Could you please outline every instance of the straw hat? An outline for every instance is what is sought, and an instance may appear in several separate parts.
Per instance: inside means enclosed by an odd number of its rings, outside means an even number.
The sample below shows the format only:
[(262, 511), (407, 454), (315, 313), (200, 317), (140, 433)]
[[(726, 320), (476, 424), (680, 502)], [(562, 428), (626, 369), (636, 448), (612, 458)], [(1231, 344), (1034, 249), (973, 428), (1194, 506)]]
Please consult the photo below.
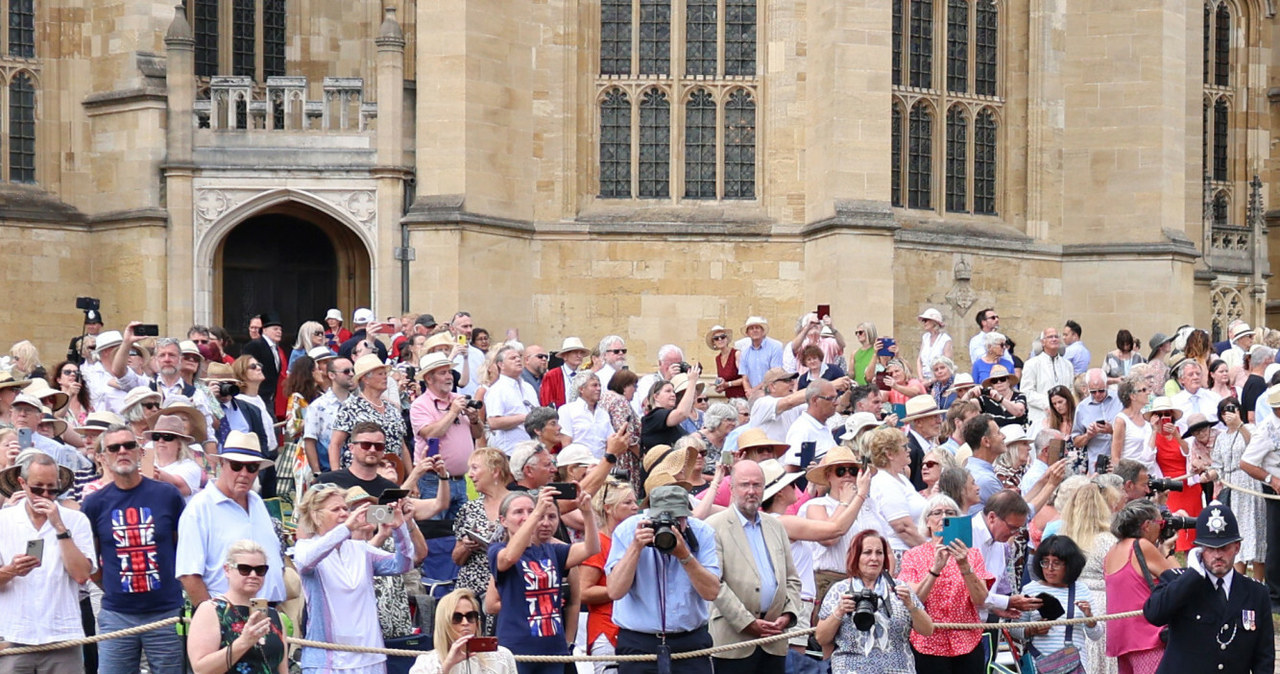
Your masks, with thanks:
[(1276, 385), (1266, 389), (1267, 403), (1270, 407), (1275, 408), (1280, 407), (1280, 384)]
[(344, 500), (345, 504), (350, 506), (367, 501), (374, 502), (376, 505), (377, 499), (371, 495), (362, 487), (357, 485), (350, 488), (345, 491)]
[[(671, 378), (671, 382), (675, 393), (678, 394), (682, 393), (688, 387), (689, 381), (689, 376), (684, 373), (680, 373)], [(697, 391), (700, 392), (705, 388), (705, 382), (698, 381), (697, 386)]]
[(767, 370), (762, 381), (762, 387), (766, 387), (777, 381), (794, 380), (799, 377), (799, 372), (789, 372), (784, 369), (779, 367), (775, 367)]
[(941, 327), (945, 327), (945, 322), (942, 316), (938, 310), (931, 307), (923, 311), (917, 318), (922, 321), (926, 320), (933, 321)]
[(742, 333), (745, 335), (748, 328), (754, 325), (759, 325), (765, 328), (765, 333), (767, 336), (769, 327), (766, 319), (759, 316), (751, 316), (746, 320), (741, 329)]
[(810, 467), (805, 474), (809, 482), (822, 486), (830, 486), (825, 473), (827, 468), (841, 465), (861, 467), (862, 463), (854, 454), (852, 450), (842, 445), (838, 445), (828, 451), (818, 464)]
[[(7, 498), (22, 489), (18, 481), (22, 470), (36, 455), (47, 455), (46, 453), (34, 448), (28, 448), (20, 452), (14, 460), (13, 464), (0, 471), (0, 496)], [(70, 468), (60, 465), (58, 467), (59, 491), (69, 489), (73, 483), (74, 475)]]
[(579, 351), (589, 355), (591, 351), (583, 343), (579, 337), (568, 337), (563, 339), (561, 348), (555, 352), (555, 355), (562, 356), (567, 353)]
[(331, 349), (326, 346), (321, 345), (312, 348), (307, 351), (307, 356), (311, 358), (317, 364), (338, 357)]
[(925, 394), (921, 394), (908, 399), (905, 405), (906, 414), (900, 421), (908, 422), (932, 416), (944, 415), (947, 411), (938, 407), (937, 402), (931, 395)]
[(28, 384), (28, 380), (24, 379), (15, 379), (13, 375), (10, 371), (0, 371), (0, 389), (18, 387), (24, 387)]
[(961, 372), (956, 374), (953, 379), (953, 385), (945, 391), (945, 395), (951, 395), (971, 388), (977, 385), (970, 374)]
[(74, 430), (82, 434), (89, 432), (99, 432), (104, 431), (112, 425), (124, 425), (125, 422), (117, 415), (111, 412), (105, 411), (96, 411), (88, 414), (83, 423), (74, 427)]
[(53, 404), (51, 405), (52, 411), (56, 412), (61, 410), (66, 407), (70, 399), (68, 393), (52, 388), (44, 379), (38, 378), (30, 381), (30, 383), (23, 389), (22, 393), (42, 401), (50, 397), (54, 398)]
[(429, 352), (436, 348), (447, 347), (451, 349), (456, 343), (452, 336), (447, 332), (442, 332), (430, 337), (427, 341), (424, 346), (425, 351)]
[(780, 462), (772, 459), (758, 462), (764, 476), (764, 489), (762, 500), (766, 501), (774, 496), (786, 487), (802, 477), (804, 473), (798, 472), (787, 472)]
[(1188, 416), (1187, 421), (1187, 429), (1182, 435), (1183, 440), (1189, 438), (1202, 429), (1212, 427), (1217, 422), (1209, 421), (1204, 414), (1197, 412)]
[(162, 404), (162, 415), (180, 415), (187, 418), (187, 431), (194, 443), (204, 443), (208, 438), (206, 430), (208, 422), (201, 411), (192, 404), (189, 399), (181, 395), (172, 395)]
[(60, 437), (66, 432), (68, 425), (66, 421), (54, 416), (52, 411), (47, 407), (45, 407), (39, 424), (49, 423), (54, 425), (54, 437)]
[(868, 412), (855, 412), (845, 421), (844, 430), (839, 439), (843, 442), (855, 438), (862, 432), (868, 429), (881, 426), (883, 422), (875, 418), (874, 415)]
[(429, 373), (442, 367), (451, 367), (452, 363), (447, 356), (441, 353), (428, 353), (418, 362), (418, 377), (420, 378)]
[(1240, 323), (1230, 332), (1230, 341), (1234, 342), (1241, 337), (1246, 336), (1251, 336), (1255, 334), (1255, 331), (1246, 323)]
[(230, 460), (240, 463), (248, 463), (257, 462), (261, 467), (272, 466), (274, 462), (263, 456), (257, 434), (231, 430), (220, 452), (215, 455), (220, 459)]
[(241, 383), (239, 379), (230, 365), (216, 362), (210, 362), (207, 367), (206, 374), (204, 378), (205, 382), (226, 382)]
[(186, 432), (185, 428), (186, 424), (180, 416), (174, 415), (166, 415), (162, 414), (157, 420), (154, 428), (143, 432), (143, 435), (149, 439), (153, 439), (156, 434), (172, 434), (184, 439), (189, 443), (193, 442), (193, 437)]
[(357, 359), (354, 365), (354, 381), (359, 382), (363, 377), (371, 372), (381, 369), (389, 369), (390, 365), (382, 361), (375, 352), (363, 355)]
[(1004, 365), (996, 364), (990, 371), (988, 375), (980, 384), (984, 387), (988, 387), (995, 379), (1008, 379), (1011, 386), (1016, 386), (1019, 382), (1019, 378), (1008, 370)]
[(205, 359), (199, 348), (194, 341), (188, 340), (184, 340), (179, 343), (180, 355), (193, 355), (203, 360)]
[(748, 428), (739, 435), (737, 451), (742, 452), (754, 449), (768, 449), (775, 455), (790, 448), (789, 444), (772, 440), (761, 428)]
[(658, 486), (679, 483), (678, 477), (690, 474), (696, 465), (697, 452), (695, 448), (691, 446), (679, 451), (668, 445), (657, 445), (648, 449), (643, 459), (643, 464), (648, 476), (645, 481), (644, 487), (647, 494)]
[(128, 391), (121, 409), (125, 410), (136, 405), (149, 401), (154, 401), (158, 405), (162, 398), (160, 394), (146, 386), (137, 386)]
[(1143, 416), (1150, 421), (1151, 416), (1159, 412), (1173, 412), (1175, 421), (1179, 420), (1183, 415), (1182, 411), (1174, 406), (1170, 398), (1166, 396), (1158, 396), (1152, 402), (1152, 406)]
[(727, 338), (731, 337), (729, 330), (720, 325), (715, 325), (704, 335), (704, 340), (708, 347), (712, 349), (717, 349), (713, 341), (713, 337), (718, 334), (724, 334)]

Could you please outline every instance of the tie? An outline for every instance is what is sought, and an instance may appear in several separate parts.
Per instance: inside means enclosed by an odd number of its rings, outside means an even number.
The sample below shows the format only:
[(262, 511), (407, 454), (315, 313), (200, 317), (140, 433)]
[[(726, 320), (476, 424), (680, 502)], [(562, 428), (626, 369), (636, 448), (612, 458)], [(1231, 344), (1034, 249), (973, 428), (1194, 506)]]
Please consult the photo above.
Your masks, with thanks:
[[(1190, 399), (1192, 407), (1194, 413), (1200, 413), (1200, 401), (1197, 393), (1191, 395)], [(1219, 587), (1221, 590), (1221, 579), (1219, 579)]]
[(220, 422), (216, 433), (219, 452), (225, 445), (225, 443), (231, 429), (231, 425), (229, 417), (230, 406), (224, 407), (224, 415)]
[(1217, 578), (1217, 594), (1221, 599), (1224, 605), (1227, 603), (1227, 596), (1224, 585), (1224, 578)]

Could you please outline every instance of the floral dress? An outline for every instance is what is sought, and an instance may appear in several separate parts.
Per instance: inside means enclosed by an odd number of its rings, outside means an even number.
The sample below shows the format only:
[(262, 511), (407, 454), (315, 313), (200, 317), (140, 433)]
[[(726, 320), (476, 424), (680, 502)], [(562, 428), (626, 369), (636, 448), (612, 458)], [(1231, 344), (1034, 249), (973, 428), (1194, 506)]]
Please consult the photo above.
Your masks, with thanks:
[[(881, 598), (872, 628), (865, 632), (856, 629), (851, 614), (842, 619), (835, 637), (835, 648), (831, 661), (831, 671), (849, 674), (915, 672), (915, 663), (908, 639), (911, 631), (911, 619), (908, 607), (892, 592), (884, 578), (879, 578), (874, 589)], [(864, 586), (860, 578), (836, 581), (826, 594), (819, 612), (819, 619), (825, 619), (835, 612), (842, 597), (863, 590)], [(914, 592), (909, 595), (913, 606), (922, 607)]]
[[(374, 576), (374, 588), (378, 614), (384, 640), (392, 639), (410, 635), (414, 628), (403, 577), (400, 575)], [(393, 538), (388, 536), (379, 548), (390, 553), (395, 553), (395, 544)]]
[[(332, 428), (349, 434), (357, 423), (367, 421), (379, 424), (384, 431), (386, 445), (385, 450), (387, 454), (401, 456), (406, 430), (405, 423), (399, 407), (383, 401), (383, 411), (379, 412), (362, 394), (352, 394), (339, 408)], [(349, 467), (351, 460), (350, 448), (343, 446), (341, 456), (341, 468)]]
[[(283, 629), (278, 612), (273, 608), (269, 608), (268, 613), (271, 624), (270, 629), (264, 639), (265, 643), (250, 648), (228, 671), (232, 674), (274, 674), (285, 654), (285, 647)], [(240, 635), (249, 616), (250, 608), (231, 604), (225, 597), (214, 597), (212, 601), (216, 612), (221, 635), (219, 649), (227, 647)]]
[[(464, 536), (464, 531), (469, 529), (485, 536), (490, 540), (495, 540), (499, 526), (496, 522), (489, 520), (484, 507), (484, 497), (466, 501), (460, 508), (454, 523), (454, 534), (458, 537)], [(471, 555), (460, 568), (455, 583), (455, 587), (470, 589), (482, 598), (488, 588), (491, 572), (490, 565), (486, 555), (486, 549), (482, 547)], [(487, 617), (487, 624), (492, 625), (492, 620)]]
[[(1228, 504), (1235, 515), (1243, 538), (1237, 562), (1261, 562), (1265, 560), (1268, 543), (1266, 539), (1266, 511), (1263, 499), (1243, 492), (1224, 489), (1218, 498)], [(1212, 465), (1220, 473), (1222, 482), (1261, 492), (1261, 483), (1240, 470), (1239, 465), (1247, 446), (1242, 433), (1238, 432), (1221, 432), (1215, 440), (1212, 452)]]
[[(624, 397), (613, 391), (606, 391), (602, 398), (602, 403), (610, 418), (612, 428), (616, 431), (625, 426), (628, 431), (629, 446), (634, 447), (640, 445), (641, 423), (630, 404)], [(627, 450), (619, 456), (616, 469), (627, 474), (628, 480), (636, 494), (643, 494), (643, 481), (641, 461), (639, 455)]]

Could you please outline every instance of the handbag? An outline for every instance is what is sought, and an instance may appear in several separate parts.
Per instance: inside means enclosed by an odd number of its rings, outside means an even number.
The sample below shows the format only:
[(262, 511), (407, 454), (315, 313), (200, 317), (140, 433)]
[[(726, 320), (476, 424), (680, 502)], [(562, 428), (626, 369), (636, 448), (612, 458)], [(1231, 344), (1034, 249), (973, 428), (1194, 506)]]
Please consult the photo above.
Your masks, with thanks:
[[(1133, 544), (1133, 553), (1137, 560), (1142, 571), (1144, 579), (1150, 591), (1154, 592), (1155, 586), (1153, 577), (1145, 560), (1145, 556), (1141, 550), (1138, 539), (1134, 539)], [(1169, 625), (1163, 625), (1159, 632), (1159, 638), (1162, 644), (1167, 646), (1169, 639)]]
[[(1036, 674), (1086, 674), (1079, 650), (1073, 645), (1072, 640), (1074, 625), (1067, 625), (1066, 630), (1064, 647), (1052, 653), (1041, 655), (1034, 645), (1029, 645), (1027, 651), (1032, 654)], [(1074, 583), (1069, 590), (1068, 604), (1066, 618), (1072, 618), (1074, 610)]]

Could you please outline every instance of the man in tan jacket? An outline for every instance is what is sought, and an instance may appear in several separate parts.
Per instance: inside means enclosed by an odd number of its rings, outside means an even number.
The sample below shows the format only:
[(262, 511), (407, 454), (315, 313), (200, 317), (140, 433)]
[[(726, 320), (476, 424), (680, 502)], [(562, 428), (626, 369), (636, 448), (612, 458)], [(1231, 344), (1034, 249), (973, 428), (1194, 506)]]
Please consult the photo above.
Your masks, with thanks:
[[(800, 581), (790, 550), (790, 542), (782, 524), (768, 514), (759, 512), (765, 487), (763, 473), (759, 465), (752, 461), (740, 461), (733, 467), (732, 482), (733, 506), (707, 519), (715, 534), (717, 550), (722, 566), (722, 583), (710, 616), (710, 633), (716, 646), (743, 642), (784, 632), (795, 624), (800, 608)], [(788, 646), (787, 640), (778, 640), (759, 646), (745, 646), (715, 655), (717, 669), (732, 667), (736, 674), (783, 674)]]

